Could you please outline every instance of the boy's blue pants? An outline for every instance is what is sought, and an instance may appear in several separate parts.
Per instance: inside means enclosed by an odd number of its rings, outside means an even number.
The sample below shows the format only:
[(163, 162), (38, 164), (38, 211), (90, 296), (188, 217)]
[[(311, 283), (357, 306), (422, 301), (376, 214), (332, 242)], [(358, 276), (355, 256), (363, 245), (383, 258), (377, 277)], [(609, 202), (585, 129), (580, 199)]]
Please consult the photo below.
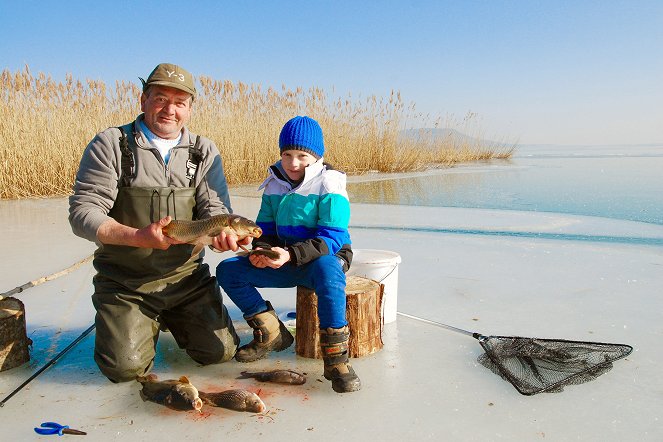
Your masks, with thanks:
[(303, 286), (314, 290), (318, 298), (318, 312), (320, 328), (340, 328), (347, 325), (346, 316), (346, 297), (345, 293), (346, 279), (340, 259), (333, 255), (324, 255), (305, 265), (297, 266), (287, 263), (278, 269), (266, 268), (257, 268), (251, 264), (247, 256), (237, 256), (224, 260), (217, 266), (216, 275), (219, 284), (229, 297), (242, 312), (245, 318), (266, 311), (267, 307), (263, 298), (256, 288), (285, 288), (299, 286)]

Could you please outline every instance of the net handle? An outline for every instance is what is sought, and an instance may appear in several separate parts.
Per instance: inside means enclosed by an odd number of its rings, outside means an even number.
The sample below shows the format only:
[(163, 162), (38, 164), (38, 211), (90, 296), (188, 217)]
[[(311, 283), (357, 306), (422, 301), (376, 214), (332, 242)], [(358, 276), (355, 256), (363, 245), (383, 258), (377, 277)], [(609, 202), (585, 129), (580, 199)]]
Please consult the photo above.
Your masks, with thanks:
[(397, 314), (405, 317), (426, 323), (433, 325), (452, 331), (479, 339), (484, 336), (479, 333), (473, 332), (462, 329), (452, 326), (438, 322), (423, 318), (397, 311)]

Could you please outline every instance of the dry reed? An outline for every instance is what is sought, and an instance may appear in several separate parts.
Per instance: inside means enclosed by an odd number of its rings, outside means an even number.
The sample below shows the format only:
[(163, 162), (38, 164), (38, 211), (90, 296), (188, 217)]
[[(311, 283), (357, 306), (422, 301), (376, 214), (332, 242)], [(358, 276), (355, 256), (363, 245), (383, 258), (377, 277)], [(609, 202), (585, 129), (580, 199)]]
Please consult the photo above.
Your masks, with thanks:
[[(450, 166), (456, 163), (511, 156), (514, 145), (481, 141), (481, 133), (470, 127), (477, 117), (470, 113), (460, 122), (446, 121), (472, 137), (436, 137), (423, 132), (415, 138), (398, 136), (407, 123), (426, 126), (428, 117), (416, 113), (414, 105), (406, 107), (399, 93), (393, 91), (388, 98), (369, 97), (364, 99), (343, 98), (331, 99), (319, 88), (290, 90), (284, 86), (279, 90), (201, 76), (198, 80), (199, 94), (193, 105), (193, 116), (189, 126), (193, 132), (204, 134), (215, 142), (221, 152), (230, 186), (258, 182), (264, 177), (267, 167), (278, 158), (278, 136), (283, 123), (296, 115), (308, 115), (318, 120), (325, 132), (326, 160), (349, 174), (361, 174), (369, 171), (388, 172), (416, 171), (431, 167)], [(3, 71), (0, 78), (0, 199), (69, 195), (84, 147), (96, 133), (112, 125), (124, 124), (138, 116), (140, 90), (135, 83), (117, 82), (111, 87), (100, 81), (90, 80), (80, 81), (67, 74), (64, 82), (59, 82), (42, 73), (34, 76), (27, 67), (17, 72)], [(441, 126), (438, 120), (431, 126)]]

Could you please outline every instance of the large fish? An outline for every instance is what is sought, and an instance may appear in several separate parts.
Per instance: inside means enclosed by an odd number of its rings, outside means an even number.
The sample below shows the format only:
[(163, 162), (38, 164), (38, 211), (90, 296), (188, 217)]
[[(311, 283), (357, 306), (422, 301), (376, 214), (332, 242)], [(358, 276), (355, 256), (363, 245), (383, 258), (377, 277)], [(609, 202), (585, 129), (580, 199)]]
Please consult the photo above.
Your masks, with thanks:
[(200, 411), (202, 407), (203, 403), (199, 396), (199, 392), (190, 382), (186, 376), (182, 376), (177, 380), (170, 380), (158, 381), (158, 377), (152, 373), (146, 376), (137, 377), (136, 380), (142, 384), (141, 396), (144, 401), (151, 401), (179, 411), (188, 410), (193, 410)]
[(237, 411), (241, 411), (261, 413), (266, 410), (266, 406), (257, 394), (241, 389), (234, 389), (220, 392), (214, 392), (210, 393), (200, 392), (200, 397), (205, 404), (217, 407), (225, 408)]
[(259, 381), (264, 382), (278, 383), (282, 384), (301, 385), (306, 382), (306, 376), (303, 374), (292, 370), (278, 369), (277, 370), (254, 372), (243, 371), (240, 378), (254, 378)]
[[(223, 214), (208, 218), (194, 221), (176, 220), (172, 220), (169, 224), (162, 228), (164, 234), (172, 238), (195, 246), (192, 252), (192, 257), (200, 253), (205, 245), (211, 245), (213, 238), (217, 236), (222, 232), (236, 236), (239, 241), (247, 237), (259, 238), (262, 234), (262, 230), (253, 221), (238, 215), (232, 214)], [(246, 250), (244, 247), (240, 246), (242, 249)]]

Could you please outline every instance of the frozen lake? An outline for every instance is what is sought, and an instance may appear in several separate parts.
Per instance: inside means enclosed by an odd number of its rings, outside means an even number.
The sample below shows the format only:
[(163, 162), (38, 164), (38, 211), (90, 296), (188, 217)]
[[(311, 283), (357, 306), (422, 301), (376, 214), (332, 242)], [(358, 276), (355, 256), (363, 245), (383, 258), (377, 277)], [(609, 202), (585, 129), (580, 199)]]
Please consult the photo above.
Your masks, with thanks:
[[(350, 189), (353, 204), (350, 231), (355, 249), (384, 249), (399, 252), (398, 312), (486, 334), (527, 336), (630, 344), (635, 350), (608, 373), (587, 384), (567, 387), (562, 394), (519, 395), (511, 385), (476, 362), (483, 350), (475, 340), (402, 315), (383, 329), (384, 350), (352, 361), (364, 384), (361, 392), (338, 396), (322, 378), (320, 361), (298, 357), (292, 348), (254, 364), (255, 369), (289, 368), (308, 373), (310, 381), (302, 387), (261, 385), (236, 377), (246, 366), (237, 362), (201, 367), (189, 359), (167, 332), (161, 335), (154, 372), (164, 379), (186, 375), (205, 392), (244, 387), (261, 395), (269, 411), (254, 415), (213, 408), (202, 414), (175, 412), (139, 399), (137, 383), (110, 384), (98, 371), (93, 359), (94, 332), (14, 397), (0, 411), (5, 422), (2, 440), (38, 440), (32, 429), (41, 422), (56, 421), (88, 432), (94, 440), (210, 440), (331, 441), (372, 437), (385, 441), (420, 440), (484, 441), (491, 440), (621, 440), (662, 441), (663, 384), (660, 379), (663, 303), (659, 294), (663, 281), (663, 225), (660, 214), (647, 210), (650, 222), (633, 222), (643, 201), (656, 202), (661, 156), (655, 152), (626, 155), (615, 150), (537, 148), (533, 153), (524, 147), (511, 162), (466, 166), (423, 174), (352, 177)], [(60, 270), (92, 253), (94, 245), (72, 235), (67, 220), (67, 200), (55, 199), (0, 201), (0, 223), (6, 232), (0, 255), (0, 278), (5, 290)], [(74, 271), (17, 295), (26, 305), (27, 334), (34, 340), (31, 362), (0, 374), (0, 397), (5, 397), (91, 325), (95, 315), (90, 298), (94, 270), (89, 262)], [(255, 187), (233, 190), (232, 201), (236, 213), (255, 218), (260, 201)], [(295, 310), (294, 290), (271, 290), (266, 293), (279, 314)], [(224, 298), (244, 343), (251, 335), (237, 308)], [(205, 260), (213, 269), (227, 254), (206, 253)], [(591, 202), (592, 213), (583, 212), (584, 206), (571, 200)], [(615, 174), (630, 170), (618, 184)], [(598, 200), (613, 202), (599, 207)], [(621, 206), (622, 214), (609, 209)], [(612, 180), (601, 176), (608, 170)]]
[(561, 213), (594, 216), (658, 224), (663, 223), (663, 145), (649, 146), (520, 146), (511, 160), (480, 163), (414, 175), (404, 174), (388, 179), (378, 179), (370, 181), (350, 182), (348, 189), (352, 203), (374, 203), (417, 206), (478, 208)]

